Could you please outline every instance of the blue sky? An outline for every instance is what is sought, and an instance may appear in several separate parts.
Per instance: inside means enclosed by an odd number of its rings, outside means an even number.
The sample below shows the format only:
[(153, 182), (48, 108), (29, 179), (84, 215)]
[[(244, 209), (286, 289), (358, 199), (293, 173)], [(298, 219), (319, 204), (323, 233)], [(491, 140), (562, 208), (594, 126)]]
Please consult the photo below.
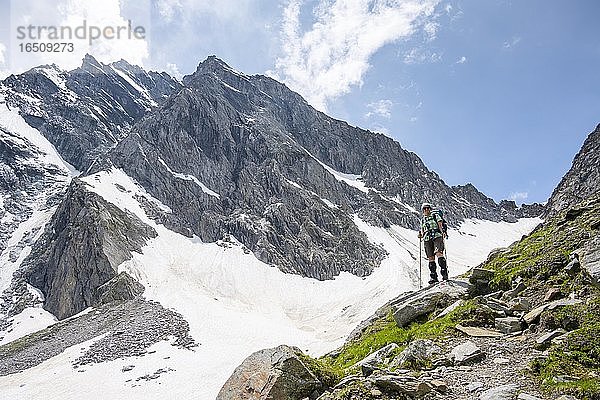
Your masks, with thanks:
[[(518, 202), (545, 201), (568, 168), (588, 133), (600, 122), (600, 29), (596, 20), (600, 12), (600, 1), (516, 0), (234, 0), (208, 1), (176, 0), (79, 2), (77, 10), (66, 0), (64, 9), (44, 0), (35, 1), (63, 12), (62, 18), (84, 15), (116, 23), (131, 19), (149, 27), (150, 36), (142, 44), (100, 43), (87, 49), (105, 63), (122, 57), (150, 68), (180, 74), (190, 74), (207, 55), (215, 54), (242, 72), (268, 74), (281, 80), (307, 98), (311, 104), (333, 116), (364, 128), (380, 131), (398, 140), (403, 147), (416, 153), (451, 186), (470, 182), (496, 201), (512, 197)], [(41, 62), (37, 58), (18, 63), (9, 39), (17, 18), (26, 11), (15, 11), (16, 1), (0, 0), (1, 9), (11, 11), (11, 20), (0, 31), (0, 70), (6, 74)], [(67, 69), (80, 61), (80, 52), (69, 58), (52, 59)], [(42, 8), (36, 16), (46, 15)]]

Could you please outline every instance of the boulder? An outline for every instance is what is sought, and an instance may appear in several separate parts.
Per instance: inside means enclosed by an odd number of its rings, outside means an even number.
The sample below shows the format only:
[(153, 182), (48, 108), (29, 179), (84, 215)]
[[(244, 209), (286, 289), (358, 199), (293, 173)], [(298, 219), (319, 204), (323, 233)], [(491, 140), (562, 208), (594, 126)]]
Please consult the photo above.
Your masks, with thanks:
[(399, 347), (396, 343), (391, 343), (376, 351), (372, 353), (356, 364), (357, 366), (361, 367), (362, 372), (366, 376), (373, 372), (374, 370), (378, 368), (378, 365), (384, 362), (385, 358), (389, 356), (390, 353)]
[(406, 303), (399, 306), (393, 314), (394, 319), (399, 327), (404, 327), (408, 325), (419, 318), (432, 312), (439, 308), (447, 307), (450, 302), (450, 298), (446, 293), (440, 292), (432, 292), (430, 295), (416, 298), (410, 300)]
[(544, 304), (532, 310), (523, 317), (524, 321), (528, 324), (530, 324), (538, 319), (543, 312), (547, 310), (551, 310), (565, 306), (578, 304), (583, 301), (579, 299), (559, 299), (561, 300), (556, 300), (549, 303)]
[(401, 298), (390, 303), (394, 318), (399, 327), (405, 327), (415, 320), (436, 310), (445, 308), (457, 300), (465, 297), (468, 293), (469, 288), (467, 283), (456, 281), (448, 281), (444, 286), (437, 286), (408, 295)]
[(466, 364), (482, 359), (485, 355), (480, 348), (476, 346), (474, 342), (468, 341), (455, 347), (451, 351), (450, 356), (454, 361), (456, 365)]
[(550, 344), (554, 338), (558, 337), (566, 333), (567, 332), (563, 329), (558, 329), (551, 332), (545, 334), (541, 336), (536, 339), (536, 345), (539, 346), (546, 346)]
[(480, 268), (473, 268), (473, 269), (469, 278), (469, 280), (473, 285), (476, 281), (480, 280), (484, 280), (489, 282), (494, 276), (494, 271), (492, 270)]
[(600, 236), (596, 233), (584, 246), (581, 252), (581, 266), (592, 278), (596, 282), (600, 281)]
[(568, 274), (573, 275), (578, 274), (581, 270), (581, 264), (579, 260), (579, 256), (576, 252), (571, 255), (571, 261), (566, 265), (564, 269)]
[(549, 289), (548, 290), (544, 297), (544, 301), (547, 302), (551, 301), (556, 300), (563, 297), (560, 288), (553, 287)]
[(499, 331), (503, 333), (508, 334), (521, 331), (522, 329), (522, 322), (519, 318), (513, 317), (508, 317), (504, 318), (495, 318), (495, 328)]
[(216, 400), (261, 400), (265, 399), (290, 400), (297, 400), (307, 398), (315, 398), (326, 389), (326, 385), (319, 380), (317, 371), (314, 371), (310, 364), (306, 362), (306, 357), (298, 348), (281, 345), (275, 348), (262, 350), (254, 353), (247, 358), (238, 366), (219, 392)]
[(526, 289), (526, 285), (522, 282), (519, 282), (514, 288), (504, 293), (502, 297), (504, 299), (509, 300), (517, 296), (523, 291)]
[(405, 375), (386, 374), (377, 376), (373, 380), (374, 384), (379, 388), (387, 392), (393, 392), (413, 396), (422, 396), (432, 391), (433, 387), (428, 383), (420, 381), (413, 377)]
[(492, 298), (488, 298), (486, 299), (485, 300), (485, 304), (490, 308), (498, 315), (505, 317), (511, 314), (510, 307), (509, 305), (500, 300)]
[(104, 284), (97, 288), (96, 292), (96, 296), (98, 299), (97, 304), (106, 304), (115, 301), (131, 300), (142, 294), (145, 287), (125, 272), (122, 272)]
[(527, 312), (531, 310), (531, 303), (525, 298), (524, 298), (519, 297), (512, 300), (509, 305), (510, 305), (510, 311), (513, 312)]
[(406, 367), (421, 366), (431, 361), (437, 355), (441, 355), (442, 349), (430, 340), (422, 339), (416, 339), (409, 343), (409, 345), (394, 359), (390, 365), (392, 367)]
[(471, 273), (469, 278), (469, 282), (472, 286), (471, 287), (471, 291), (473, 295), (477, 295), (486, 294), (490, 293), (491, 289), (490, 290), (489, 283), (494, 275), (494, 271), (481, 268), (474, 268)]
[(518, 386), (515, 384), (508, 384), (489, 389), (481, 393), (478, 400), (513, 400), (517, 397)]
[(448, 390), (448, 386), (447, 382), (437, 379), (435, 379), (429, 382), (433, 386), (434, 390), (435, 390), (441, 393), (446, 393)]

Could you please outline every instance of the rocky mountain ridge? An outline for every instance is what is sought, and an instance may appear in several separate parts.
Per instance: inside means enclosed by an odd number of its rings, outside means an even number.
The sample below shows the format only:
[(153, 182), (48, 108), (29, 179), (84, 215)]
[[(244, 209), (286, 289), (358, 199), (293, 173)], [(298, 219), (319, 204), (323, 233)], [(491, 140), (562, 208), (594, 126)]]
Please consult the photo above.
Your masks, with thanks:
[(162, 218), (172, 230), (196, 235), (205, 241), (212, 242), (228, 234), (235, 236), (262, 261), (275, 265), (284, 271), (320, 279), (330, 279), (344, 270), (360, 276), (370, 274), (385, 254), (356, 230), (352, 220), (354, 215), (375, 226), (399, 225), (410, 228), (416, 227), (419, 216), (415, 208), (426, 198), (443, 208), (452, 225), (465, 218), (514, 221), (520, 217), (534, 216), (541, 211), (539, 206), (518, 208), (506, 201), (499, 205), (479, 192), (471, 185), (450, 188), (413, 153), (403, 150), (397, 142), (383, 135), (356, 128), (313, 109), (297, 94), (273, 79), (260, 75), (248, 76), (234, 70), (216, 57), (210, 57), (199, 65), (195, 73), (183, 79), (184, 88), (170, 98), (156, 112), (148, 114), (109, 154), (102, 168), (119, 167), (138, 182), (151, 194), (175, 212)]
[(562, 210), (572, 206), (588, 198), (592, 195), (600, 192), (600, 124), (588, 136), (578, 154), (575, 156), (571, 167), (554, 190), (548, 202), (546, 209), (546, 213), (549, 217), (555, 215)]

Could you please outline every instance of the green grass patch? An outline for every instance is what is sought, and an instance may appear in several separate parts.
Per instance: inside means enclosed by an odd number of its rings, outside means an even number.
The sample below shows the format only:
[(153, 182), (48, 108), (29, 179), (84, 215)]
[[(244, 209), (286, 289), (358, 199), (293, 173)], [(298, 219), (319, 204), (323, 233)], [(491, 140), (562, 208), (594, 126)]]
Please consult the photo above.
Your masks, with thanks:
[[(551, 348), (547, 359), (534, 361), (531, 366), (534, 373), (538, 376), (543, 388), (549, 392), (562, 393), (569, 393), (584, 399), (600, 399), (600, 335), (600, 296), (596, 296), (588, 303), (564, 308), (559, 311), (553, 312), (551, 318), (561, 321), (565, 318), (572, 319), (576, 318), (581, 325), (579, 329), (572, 331), (564, 342)], [(579, 379), (572, 382), (561, 382), (560, 376), (571, 376)]]
[(538, 227), (529, 235), (522, 240), (513, 244), (505, 251), (496, 252), (484, 263), (482, 267), (496, 271), (491, 284), (494, 289), (509, 290), (514, 279), (519, 276), (525, 279), (527, 285), (531, 286), (535, 281), (545, 283), (549, 281), (554, 284), (565, 285), (565, 289), (571, 291), (584, 285), (588, 282), (580, 282), (575, 288), (569, 276), (561, 271), (569, 260), (569, 255), (574, 251), (580, 248), (593, 234), (597, 234), (597, 220), (600, 213), (600, 198), (590, 201), (580, 208), (580, 212), (574, 213), (572, 218), (567, 218), (568, 211), (563, 212), (551, 220)]
[(458, 323), (467, 324), (478, 320), (483, 310), (475, 301), (469, 300), (442, 318), (414, 322), (407, 327), (402, 328), (398, 327), (394, 320), (391, 312), (384, 318), (377, 321), (364, 332), (359, 339), (345, 344), (340, 353), (335, 357), (325, 357), (321, 360), (327, 364), (339, 375), (347, 375), (354, 372), (351, 367), (375, 351), (391, 343), (397, 343), (400, 347), (396, 353), (400, 352), (408, 343), (415, 339), (437, 339), (450, 334), (455, 334), (454, 326)]
[(340, 381), (343, 376), (329, 365), (320, 360), (311, 357), (302, 353), (298, 354), (298, 355), (301, 360), (309, 370), (313, 372), (318, 379), (320, 381), (328, 387), (333, 387)]

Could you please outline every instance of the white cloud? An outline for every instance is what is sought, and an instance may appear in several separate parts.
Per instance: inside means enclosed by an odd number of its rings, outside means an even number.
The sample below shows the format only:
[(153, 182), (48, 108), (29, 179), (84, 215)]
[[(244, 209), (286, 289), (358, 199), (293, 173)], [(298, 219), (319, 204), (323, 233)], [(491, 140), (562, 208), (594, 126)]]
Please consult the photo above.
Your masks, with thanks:
[(517, 45), (521, 40), (521, 37), (515, 36), (509, 41), (505, 41), (503, 44), (503, 48), (506, 49), (510, 49)]
[(512, 192), (509, 197), (509, 199), (518, 203), (522, 203), (523, 201), (527, 200), (528, 196), (528, 192)]
[(366, 119), (372, 116), (378, 116), (389, 119), (391, 116), (391, 110), (393, 106), (393, 102), (388, 99), (382, 99), (377, 101), (369, 103), (366, 107), (370, 110), (365, 114)]
[(4, 55), (6, 50), (6, 46), (2, 43), (0, 43), (0, 66), (3, 66), (5, 63), (5, 55)]
[(416, 47), (405, 53), (402, 61), (406, 64), (415, 64), (434, 63), (438, 62), (442, 60), (442, 54), (428, 49), (424, 47)]
[(428, 21), (424, 26), (424, 32), (426, 33), (427, 37), (427, 41), (434, 41), (437, 35), (437, 30), (439, 29), (439, 25), (440, 24), (435, 21)]
[(176, 14), (182, 11), (184, 7), (180, 0), (158, 0), (155, 4), (158, 11), (160, 15), (165, 22), (171, 22)]
[(256, 9), (261, 0), (221, 0), (217, 1), (211, 0), (156, 0), (155, 5), (159, 14), (162, 18), (162, 22), (181, 21), (179, 20), (192, 18), (200, 14), (209, 14), (219, 20), (238, 19), (238, 22), (247, 20), (252, 11)]
[(462, 64), (466, 63), (467, 59), (465, 56), (462, 56), (462, 57), (454, 63), (458, 64)]
[(431, 24), (432, 15), (439, 0), (319, 0), (313, 11), (314, 20), (309, 29), (302, 29), (300, 18), (303, 4), (303, 0), (290, 0), (284, 10), (281, 34), (282, 50), (283, 54), (276, 60), (275, 71), (269, 71), (269, 74), (284, 82), (304, 96), (312, 105), (321, 110), (326, 110), (327, 102), (350, 91), (352, 86), (361, 85), (363, 77), (370, 66), (368, 61), (372, 55), (383, 46), (398, 40), (410, 38), (421, 27), (429, 36), (434, 35), (438, 25)]
[[(10, 33), (13, 37), (10, 56), (12, 72), (19, 72), (38, 65), (54, 63), (67, 70), (79, 66), (84, 55), (88, 53), (104, 62), (111, 62), (123, 58), (134, 64), (143, 65), (149, 56), (148, 45), (148, 36), (150, 32), (150, 2), (146, 0), (141, 1), (125, 0), (105, 0), (101, 2), (94, 0), (60, 0), (53, 2), (42, 2), (35, 0), (24, 0), (11, 3)], [(73, 51), (56, 52), (24, 53), (20, 52), (19, 43), (36, 40), (29, 39), (17, 40), (17, 27), (30, 25), (39, 26), (71, 27), (73, 31), (85, 22), (88, 32), (91, 26), (103, 29), (108, 26), (116, 29), (123, 27), (120, 32), (121, 37), (110, 39), (102, 37), (90, 42), (88, 34), (88, 39), (64, 38), (55, 42), (73, 43)], [(133, 38), (128, 29), (129, 19), (133, 28), (140, 27), (145, 30), (145, 38), (139, 39)], [(37, 42), (48, 42), (47, 32)]]
[(182, 79), (183, 75), (179, 70), (178, 66), (174, 63), (167, 63), (166, 65), (165, 72), (166, 72), (170, 75), (180, 80)]
[(8, 74), (8, 72), (6, 69), (6, 61), (5, 57), (6, 47), (3, 43), (0, 43), (0, 79), (4, 79)]

